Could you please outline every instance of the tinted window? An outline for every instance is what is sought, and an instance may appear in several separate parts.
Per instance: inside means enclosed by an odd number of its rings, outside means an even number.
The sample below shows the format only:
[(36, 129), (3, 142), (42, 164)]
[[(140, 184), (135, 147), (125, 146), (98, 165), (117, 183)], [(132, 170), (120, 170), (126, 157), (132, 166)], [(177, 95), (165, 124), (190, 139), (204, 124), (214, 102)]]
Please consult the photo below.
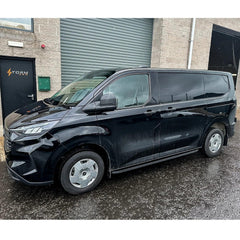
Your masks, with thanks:
[(118, 106), (117, 109), (126, 107), (142, 105), (148, 101), (149, 97), (149, 86), (148, 75), (131, 75), (120, 78), (113, 82), (104, 89), (103, 94), (107, 94), (110, 93), (114, 94), (117, 99)]
[(154, 96), (154, 98), (159, 99), (158, 102), (163, 103), (182, 101), (197, 99), (201, 98), (204, 94), (203, 77), (201, 74), (194, 74), (174, 73), (158, 73), (157, 80), (158, 80), (159, 96)]
[(215, 97), (220, 96), (228, 92), (229, 88), (229, 84), (228, 79), (226, 76), (216, 75), (205, 75), (204, 77), (205, 95), (206, 99), (208, 97)]

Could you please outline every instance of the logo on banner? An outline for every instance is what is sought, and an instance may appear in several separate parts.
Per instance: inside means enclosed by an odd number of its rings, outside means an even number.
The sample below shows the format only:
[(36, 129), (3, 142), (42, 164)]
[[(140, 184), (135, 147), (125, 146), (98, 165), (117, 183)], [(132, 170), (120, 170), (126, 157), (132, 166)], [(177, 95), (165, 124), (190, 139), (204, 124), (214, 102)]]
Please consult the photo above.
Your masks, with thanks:
[(11, 69), (11, 68), (7, 71), (8, 77), (12, 74)]
[(8, 77), (12, 76), (10, 75), (13, 74), (21, 76), (28, 76), (28, 71), (15, 71), (11, 70), (11, 69), (10, 67), (8, 71), (7, 70)]

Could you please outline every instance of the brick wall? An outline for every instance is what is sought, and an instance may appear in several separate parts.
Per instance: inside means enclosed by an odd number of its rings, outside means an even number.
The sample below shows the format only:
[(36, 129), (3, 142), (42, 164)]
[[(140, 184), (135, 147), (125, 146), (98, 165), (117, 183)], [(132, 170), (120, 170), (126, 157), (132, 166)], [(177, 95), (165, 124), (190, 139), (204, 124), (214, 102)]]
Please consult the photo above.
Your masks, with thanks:
[(165, 18), (163, 19), (154, 19), (154, 27), (152, 49), (152, 58), (151, 65), (152, 67), (171, 68), (181, 68), (185, 69), (187, 66), (187, 60), (189, 44), (189, 39), (191, 28), (191, 19), (183, 19), (185, 18), (177, 19), (173, 18), (169, 19)]
[[(51, 80), (51, 91), (47, 92), (41, 92), (37, 91), (37, 99), (40, 100), (44, 98), (49, 97), (61, 88), (61, 66), (60, 43), (60, 19), (48, 18), (37, 18), (33, 20), (34, 24), (34, 32), (29, 32), (23, 31), (4, 28), (0, 28), (0, 56), (7, 56), (22, 57), (35, 58), (36, 76), (36, 82), (39, 76), (49, 76)], [(24, 46), (23, 48), (9, 47), (8, 45), (8, 41), (14, 41), (23, 42)], [(0, 135), (2, 135), (2, 116), (1, 103), (0, 106)], [(41, 48), (41, 44), (45, 44), (47, 48), (43, 49)]]

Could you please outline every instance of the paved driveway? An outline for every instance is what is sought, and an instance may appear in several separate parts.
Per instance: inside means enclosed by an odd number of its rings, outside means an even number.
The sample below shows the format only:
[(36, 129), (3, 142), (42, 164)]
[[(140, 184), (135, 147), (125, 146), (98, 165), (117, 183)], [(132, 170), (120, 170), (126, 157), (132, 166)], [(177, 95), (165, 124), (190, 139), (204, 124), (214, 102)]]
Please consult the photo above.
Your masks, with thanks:
[(14, 181), (8, 176), (4, 160), (0, 162), (0, 219), (240, 219), (240, 125), (238, 121), (236, 128), (236, 134), (230, 139), (228, 147), (224, 147), (223, 152), (219, 157), (213, 159), (209, 159), (198, 153), (130, 172), (115, 176), (112, 179), (104, 180), (96, 190), (79, 196), (72, 196), (67, 194), (59, 187), (50, 186), (46, 187), (29, 187)]

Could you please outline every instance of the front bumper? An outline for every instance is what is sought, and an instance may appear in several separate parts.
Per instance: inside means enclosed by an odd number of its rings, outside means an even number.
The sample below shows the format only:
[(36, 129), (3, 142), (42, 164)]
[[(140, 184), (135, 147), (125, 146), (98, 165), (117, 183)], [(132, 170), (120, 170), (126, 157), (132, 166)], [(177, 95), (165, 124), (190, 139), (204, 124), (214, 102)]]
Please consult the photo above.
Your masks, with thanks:
[(9, 174), (12, 178), (13, 179), (15, 180), (23, 183), (30, 186), (41, 186), (53, 184), (53, 181), (37, 182), (32, 182), (28, 181), (15, 172), (14, 170), (7, 165), (7, 169)]
[(4, 148), (6, 157), (7, 168), (10, 175), (14, 180), (22, 182), (25, 184), (36, 186), (53, 184), (54, 180), (53, 168), (48, 166), (48, 161), (53, 151), (54, 145), (55, 147), (54, 141), (52, 141), (43, 137), (32, 141), (27, 141), (17, 142), (11, 139), (10, 133), (7, 134), (9, 135), (5, 134)]

